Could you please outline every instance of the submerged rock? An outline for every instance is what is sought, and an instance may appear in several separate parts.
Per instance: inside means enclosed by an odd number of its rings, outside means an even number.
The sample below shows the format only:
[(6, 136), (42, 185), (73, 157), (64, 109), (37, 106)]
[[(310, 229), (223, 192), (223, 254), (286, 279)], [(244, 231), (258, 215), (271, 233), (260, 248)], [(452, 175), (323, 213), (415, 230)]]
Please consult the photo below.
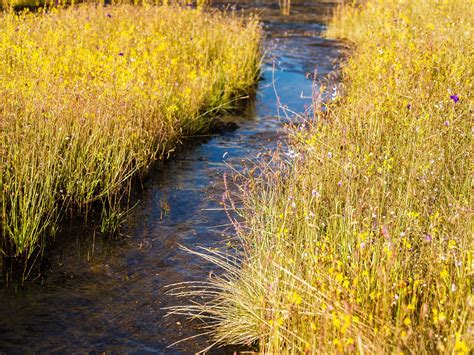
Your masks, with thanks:
[(222, 134), (226, 132), (231, 132), (236, 130), (240, 127), (235, 122), (231, 121), (224, 121), (220, 119), (216, 119), (218, 120), (215, 120), (210, 128), (209, 132), (212, 134)]

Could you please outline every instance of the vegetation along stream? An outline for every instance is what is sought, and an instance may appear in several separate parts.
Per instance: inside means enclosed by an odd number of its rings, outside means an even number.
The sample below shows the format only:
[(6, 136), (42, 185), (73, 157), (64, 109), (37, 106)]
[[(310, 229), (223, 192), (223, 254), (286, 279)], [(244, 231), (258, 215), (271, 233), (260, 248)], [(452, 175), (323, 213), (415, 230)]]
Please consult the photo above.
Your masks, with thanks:
[(168, 347), (172, 343), (199, 333), (199, 325), (178, 317), (165, 317), (165, 308), (176, 304), (176, 298), (166, 294), (166, 286), (178, 282), (205, 279), (216, 267), (178, 248), (180, 244), (189, 248), (222, 246), (233, 232), (227, 216), (220, 203), (224, 189), (223, 176), (233, 168), (240, 170), (246, 160), (257, 159), (262, 153), (276, 149), (284, 139), (283, 116), (277, 98), (292, 111), (301, 112), (311, 104), (312, 74), (316, 68), (320, 78), (332, 72), (340, 51), (339, 43), (322, 38), (324, 20), (335, 4), (327, 1), (293, 3), (289, 15), (282, 16), (278, 3), (256, 1), (235, 3), (214, 3), (214, 6), (247, 10), (259, 13), (264, 23), (266, 54), (257, 96), (241, 115), (224, 118), (232, 128), (192, 142), (178, 152), (173, 159), (151, 169), (148, 179), (142, 183), (145, 191), (139, 194), (139, 202), (121, 230), (123, 236), (115, 239), (100, 236), (83, 227), (83, 223), (73, 220), (66, 223), (52, 247), (48, 249), (27, 283), (21, 287), (7, 287), (5, 283), (0, 284), (0, 351), (107, 351), (130, 352), (138, 351), (184, 353), (199, 351), (209, 345), (203, 336)]

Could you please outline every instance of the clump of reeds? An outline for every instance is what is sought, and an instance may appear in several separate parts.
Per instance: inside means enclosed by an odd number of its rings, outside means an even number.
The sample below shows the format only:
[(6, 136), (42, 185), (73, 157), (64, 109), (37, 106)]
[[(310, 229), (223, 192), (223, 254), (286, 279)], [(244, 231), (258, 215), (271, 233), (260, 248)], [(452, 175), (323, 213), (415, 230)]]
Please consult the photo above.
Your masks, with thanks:
[(304, 128), (294, 129), (291, 134), (292, 152), (280, 155), (280, 168), (263, 168), (264, 174), (248, 179), (242, 191), (244, 196), (243, 223), (237, 230), (243, 246), (238, 263), (214, 252), (205, 256), (224, 268), (225, 274), (202, 286), (197, 294), (207, 296), (207, 302), (173, 310), (208, 320), (214, 339), (221, 344), (258, 344), (260, 351), (271, 353), (424, 353), (429, 352), (468, 354), (474, 347), (473, 321), (474, 301), (472, 294), (473, 263), (472, 214), (472, 152), (473, 32), (474, 4), (464, 1), (435, 1), (369, 0), (365, 5), (339, 7), (329, 27), (328, 36), (353, 41), (353, 51), (344, 66), (342, 83), (334, 88), (321, 89), (329, 94), (323, 111), (316, 110)]
[(117, 209), (126, 184), (134, 174), (144, 170), (156, 158), (165, 157), (183, 137), (206, 130), (213, 121), (209, 118), (219, 111), (235, 108), (238, 99), (251, 92), (258, 77), (260, 28), (254, 19), (244, 20), (235, 16), (174, 7), (81, 5), (64, 8), (52, 8), (35, 13), (0, 12), (0, 191), (2, 252), (11, 255), (29, 257), (42, 238), (53, 235), (58, 226), (58, 219), (65, 208), (70, 207), (85, 211), (95, 202), (104, 206), (104, 230), (115, 228), (121, 217)]

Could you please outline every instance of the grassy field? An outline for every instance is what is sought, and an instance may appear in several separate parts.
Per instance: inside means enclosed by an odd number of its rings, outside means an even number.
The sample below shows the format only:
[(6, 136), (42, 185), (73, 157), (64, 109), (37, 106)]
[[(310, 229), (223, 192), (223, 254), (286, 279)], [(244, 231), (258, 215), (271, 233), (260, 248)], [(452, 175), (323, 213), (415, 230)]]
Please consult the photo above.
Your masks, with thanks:
[[(213, 338), (220, 344), (258, 344), (260, 351), (268, 353), (444, 353), (467, 354), (474, 346), (472, 279), (473, 275), (472, 202), (472, 104), (474, 49), (473, 36), (474, 3), (462, 0), (440, 1), (369, 0), (365, 5), (339, 7), (326, 35), (351, 42), (353, 49), (342, 70), (342, 80), (337, 89), (325, 89), (333, 97), (301, 127), (291, 130), (291, 154), (281, 154), (257, 176), (249, 177), (242, 186), (244, 223), (236, 226), (244, 251), (237, 261), (215, 250), (202, 255), (225, 269), (225, 275), (200, 286), (193, 285), (190, 293), (211, 298), (205, 304), (174, 308), (174, 312), (194, 315), (207, 321)], [(314, 99), (315, 109), (321, 105), (319, 93)]]
[(258, 75), (260, 60), (259, 45), (261, 32), (257, 22), (219, 14), (206, 14), (201, 11), (174, 7), (82, 5), (63, 9), (52, 9), (38, 13), (0, 13), (0, 192), (2, 253), (28, 258), (38, 245), (57, 230), (61, 214), (67, 207), (86, 211), (93, 203), (104, 207), (102, 231), (114, 229), (122, 218), (119, 207), (121, 198), (127, 195), (127, 183), (134, 174), (144, 171), (154, 159), (167, 156), (183, 137), (207, 130), (216, 112), (234, 108), (239, 104), (238, 99), (253, 91)]
[[(91, 4), (98, 5), (96, 4), (115, 5), (179, 5), (181, 6), (193, 4), (192, 0), (0, 0), (0, 8), (5, 10), (12, 9), (16, 11), (20, 11), (25, 8), (36, 9), (39, 7), (63, 7), (80, 4)], [(202, 6), (206, 6), (207, 2), (206, 0), (196, 0), (193, 5)]]

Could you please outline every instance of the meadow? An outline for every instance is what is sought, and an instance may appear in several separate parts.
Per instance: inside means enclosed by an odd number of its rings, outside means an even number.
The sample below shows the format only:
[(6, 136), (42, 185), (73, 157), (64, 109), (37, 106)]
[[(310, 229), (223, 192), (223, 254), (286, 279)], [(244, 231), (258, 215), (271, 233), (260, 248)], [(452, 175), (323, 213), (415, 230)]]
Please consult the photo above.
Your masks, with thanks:
[(261, 30), (257, 21), (228, 14), (168, 6), (144, 6), (83, 4), (75, 6), (39, 9), (36, 13), (5, 11), (0, 14), (0, 162), (1, 253), (26, 260), (58, 231), (64, 213), (86, 214), (92, 209), (102, 211), (100, 231), (114, 232), (124, 218), (123, 205), (127, 201), (131, 178), (143, 174), (154, 160), (168, 157), (184, 138), (206, 132), (212, 125), (217, 113), (238, 108), (242, 99), (253, 92), (259, 75)]
[[(224, 269), (224, 274), (201, 284), (176, 285), (173, 293), (186, 297), (195, 294), (197, 303), (172, 308), (170, 312), (199, 318), (207, 323), (206, 332), (219, 344), (241, 344), (254, 347), (265, 353), (437, 353), (468, 354), (474, 347), (474, 298), (472, 294), (473, 262), (472, 215), (472, 107), (474, 51), (473, 34), (474, 3), (461, 0), (438, 1), (370, 0), (365, 3), (340, 6), (329, 23), (326, 36), (349, 42), (351, 50), (342, 66), (341, 83), (321, 83), (321, 89), (314, 93), (313, 113), (290, 129), (290, 150), (275, 155), (271, 161), (256, 167), (242, 182), (243, 208), (236, 209), (244, 221), (234, 221), (241, 244), (235, 258), (217, 250), (193, 251)], [(230, 208), (239, 199), (229, 193)]]

